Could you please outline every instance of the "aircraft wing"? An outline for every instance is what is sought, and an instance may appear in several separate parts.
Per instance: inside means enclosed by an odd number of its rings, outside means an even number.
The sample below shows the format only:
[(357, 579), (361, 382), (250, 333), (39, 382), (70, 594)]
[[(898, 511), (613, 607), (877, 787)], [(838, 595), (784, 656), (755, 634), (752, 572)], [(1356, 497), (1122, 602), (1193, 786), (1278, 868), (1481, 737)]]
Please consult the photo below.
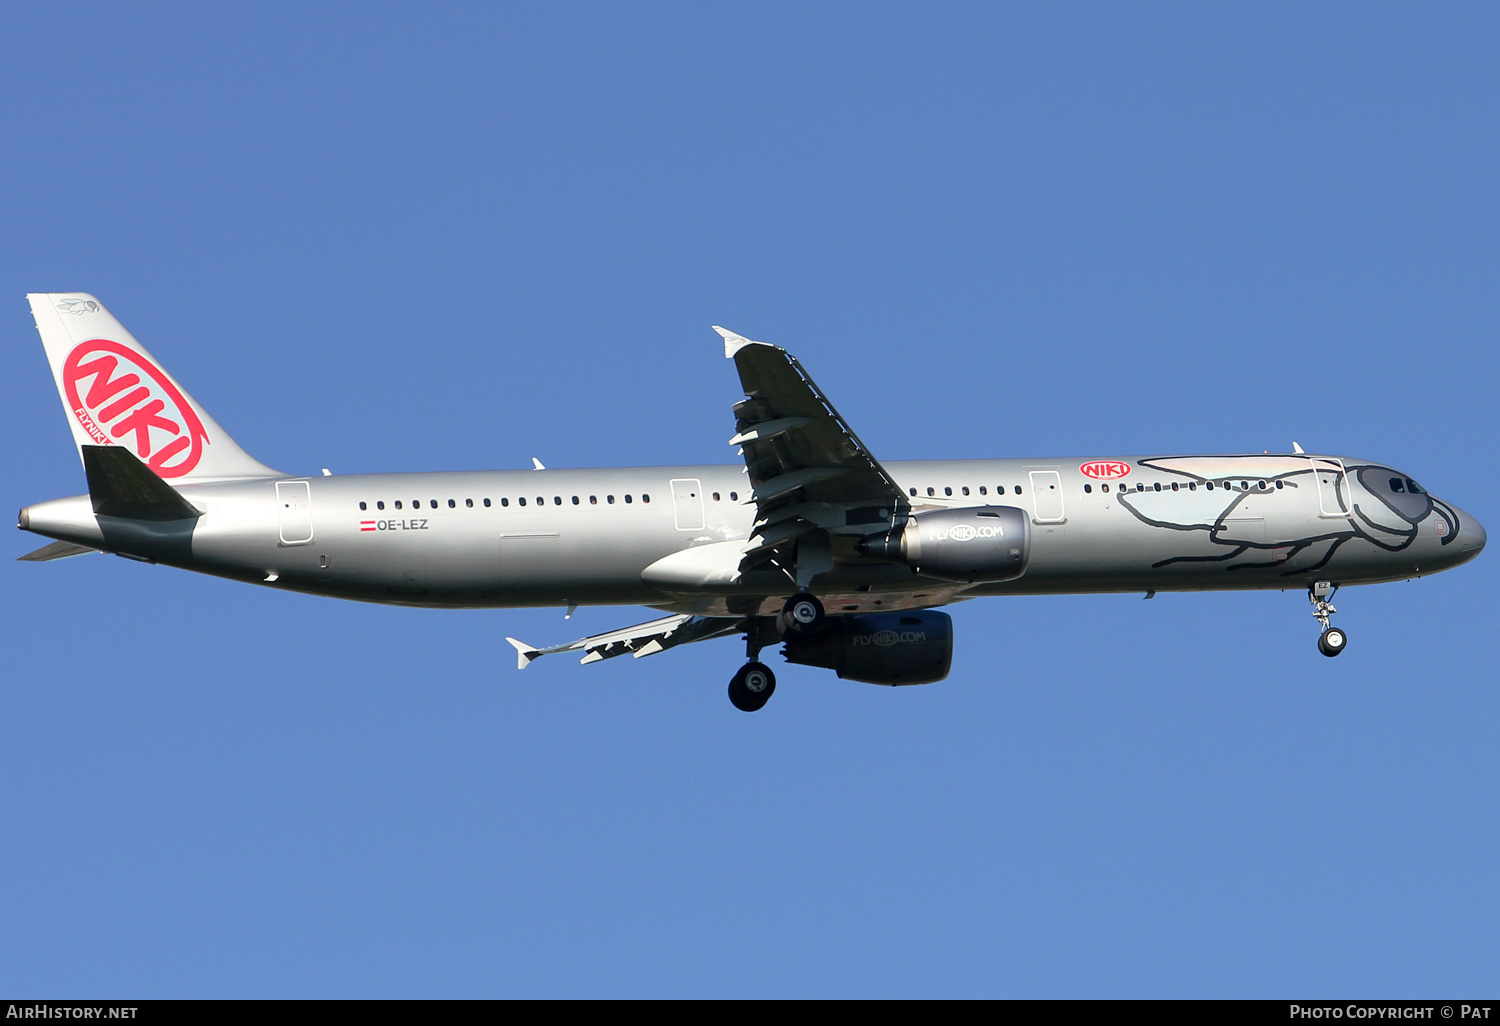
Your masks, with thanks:
[[(771, 559), (803, 584), (806, 577), (832, 565), (826, 557), (793, 555), (792, 544), (819, 530), (840, 533), (869, 533), (891, 523), (909, 508), (906, 495), (854, 433), (795, 358), (781, 347), (753, 341), (718, 326), (713, 327), (724, 339), (726, 356), (735, 360), (747, 399), (734, 405), (738, 429), (729, 444), (741, 446), (758, 514), (743, 568)], [(826, 538), (821, 546), (808, 546), (826, 552)], [(854, 531), (837, 531), (854, 525)]]
[(536, 648), (514, 638), (505, 638), (518, 652), (518, 668), (523, 669), (533, 660), (540, 656), (580, 650), (585, 653), (580, 662), (586, 664), (630, 653), (637, 659), (683, 644), (733, 634), (746, 628), (743, 617), (709, 617), (686, 614), (677, 614), (662, 619), (582, 639), (571, 643), (543, 648)]

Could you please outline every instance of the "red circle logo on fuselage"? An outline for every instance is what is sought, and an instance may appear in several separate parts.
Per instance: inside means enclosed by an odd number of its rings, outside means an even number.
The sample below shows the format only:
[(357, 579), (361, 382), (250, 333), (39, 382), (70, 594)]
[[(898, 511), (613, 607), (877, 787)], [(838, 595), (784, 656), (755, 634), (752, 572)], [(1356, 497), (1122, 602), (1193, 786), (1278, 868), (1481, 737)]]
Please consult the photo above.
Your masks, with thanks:
[(1127, 477), (1131, 471), (1131, 467), (1127, 462), (1119, 461), (1096, 461), (1082, 464), (1079, 470), (1087, 477), (1098, 480), (1111, 480)]

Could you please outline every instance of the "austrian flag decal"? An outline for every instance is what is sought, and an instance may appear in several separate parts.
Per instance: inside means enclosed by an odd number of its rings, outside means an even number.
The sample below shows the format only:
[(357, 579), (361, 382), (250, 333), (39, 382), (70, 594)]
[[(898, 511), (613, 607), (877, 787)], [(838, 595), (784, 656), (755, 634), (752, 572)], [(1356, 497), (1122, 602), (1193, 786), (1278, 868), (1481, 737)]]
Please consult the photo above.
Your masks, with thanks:
[(176, 478), (191, 472), (201, 460), (204, 445), (210, 443), (202, 423), (183, 395), (163, 372), (144, 356), (115, 341), (95, 339), (78, 344), (69, 354), (62, 368), (62, 381), (69, 408), (96, 445), (121, 444), (130, 446), (139, 458), (162, 478)]

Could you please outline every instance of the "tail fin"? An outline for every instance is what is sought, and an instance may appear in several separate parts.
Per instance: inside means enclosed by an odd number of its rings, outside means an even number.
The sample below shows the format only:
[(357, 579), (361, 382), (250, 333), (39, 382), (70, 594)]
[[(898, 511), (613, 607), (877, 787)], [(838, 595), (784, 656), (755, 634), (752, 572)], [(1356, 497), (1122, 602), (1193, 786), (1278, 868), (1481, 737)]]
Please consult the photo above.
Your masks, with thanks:
[(278, 472), (254, 460), (209, 416), (94, 297), (83, 293), (28, 294), (29, 300), (80, 455), (84, 446), (125, 445), (160, 478), (187, 482), (226, 478), (279, 476)]

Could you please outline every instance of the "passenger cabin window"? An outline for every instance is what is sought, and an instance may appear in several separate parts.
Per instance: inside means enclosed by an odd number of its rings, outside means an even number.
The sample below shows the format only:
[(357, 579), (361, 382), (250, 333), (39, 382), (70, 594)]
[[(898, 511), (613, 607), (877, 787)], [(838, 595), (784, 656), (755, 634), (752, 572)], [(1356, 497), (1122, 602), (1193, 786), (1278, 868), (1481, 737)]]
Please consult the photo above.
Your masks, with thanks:
[(917, 488), (913, 487), (909, 489), (909, 495), (913, 497), (917, 496)]
[(362, 500), (359, 504), (359, 509), (363, 511), (367, 509), (367, 504)]
[(962, 486), (961, 491), (962, 495), (966, 496), (970, 495), (970, 490), (968, 486)]
[(932, 487), (928, 487), (926, 490), (926, 494), (930, 497), (935, 496), (935, 489)]
[(384, 501), (378, 501), (375, 507), (379, 510), (384, 510), (385, 506)]
[(545, 498), (542, 496), (538, 496), (536, 499), (536, 505), (541, 506), (545, 506)]
[(1101, 486), (1101, 491), (1107, 494), (1110, 490), (1110, 485), (1107, 483), (1103, 483)]
[(626, 504), (630, 504), (634, 501), (631, 494), (624, 495), (624, 500)]
[(398, 510), (403, 509), (401, 500), (396, 500), (394, 503), (394, 508)]
[(607, 495), (606, 500), (608, 504), (614, 504), (615, 500), (614, 496), (612, 495)]
[(649, 504), (650, 500), (649, 494), (643, 493), (642, 498), (643, 503)]
[(1085, 483), (1083, 489), (1086, 494), (1092, 493), (1092, 488), (1091, 484)]
[(979, 486), (979, 495), (986, 495), (987, 493), (986, 486)]
[[(483, 503), (484, 507), (489, 508), (491, 505), (491, 500), (488, 498), (484, 498)], [(502, 505), (506, 504), (507, 500), (502, 499)]]
[(562, 505), (562, 500), (561, 496), (554, 496), (554, 505), (558, 505), (558, 506)]
[(456, 500), (452, 499), (447, 500), (447, 504), (449, 508), (456, 508)]
[(591, 505), (597, 505), (598, 500), (596, 495), (589, 495), (589, 501)]
[(571, 501), (573, 505), (580, 505), (580, 497), (576, 495), (571, 497)]
[(466, 498), (465, 503), (466, 508), (473, 508), (474, 504), (472, 498)]
[(720, 501), (720, 492), (713, 492), (712, 497), (713, 501)]
[(1022, 488), (1019, 484), (1014, 487), (1014, 494), (1018, 495), (1022, 495)]
[(1160, 482), (1155, 482), (1153, 486), (1155, 491), (1159, 492), (1163, 490)]
[(738, 501), (737, 492), (731, 491), (730, 494), (730, 501)]
[(953, 492), (952, 487), (945, 487), (944, 492), (946, 496), (952, 496)]
[(523, 507), (527, 505), (527, 501), (525, 497), (518, 497), (518, 504)]

